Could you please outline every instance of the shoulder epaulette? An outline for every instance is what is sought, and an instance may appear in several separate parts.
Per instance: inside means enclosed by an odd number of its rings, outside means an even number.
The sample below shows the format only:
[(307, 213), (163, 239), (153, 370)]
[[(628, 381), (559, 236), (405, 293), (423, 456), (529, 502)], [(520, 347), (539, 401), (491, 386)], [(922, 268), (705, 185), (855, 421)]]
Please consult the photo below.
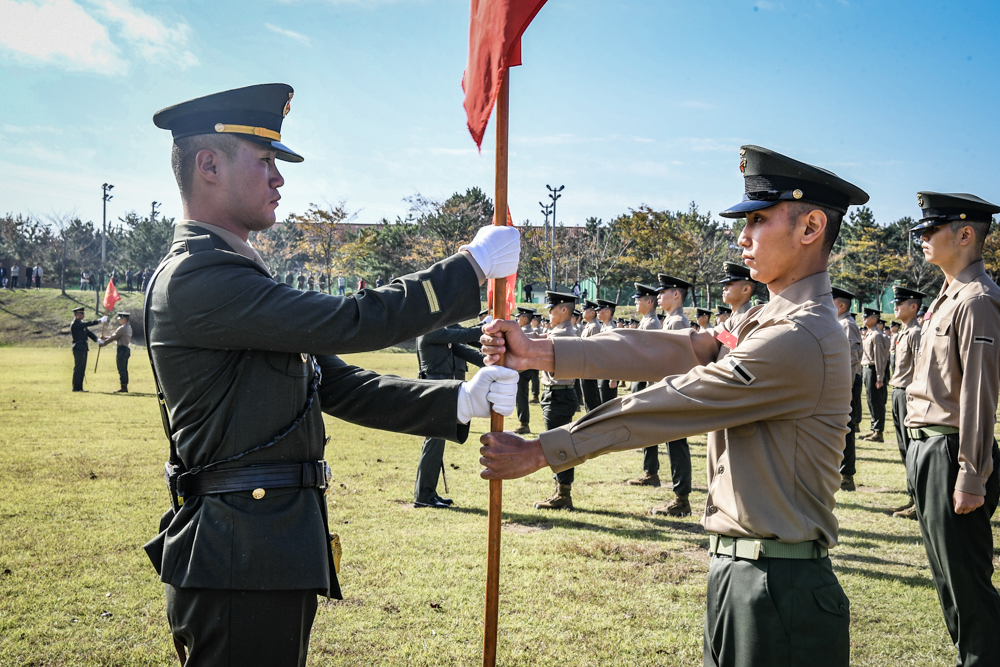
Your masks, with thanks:
[(215, 247), (209, 235), (202, 235), (185, 239), (184, 243), (188, 253), (193, 254), (201, 252), (215, 250)]

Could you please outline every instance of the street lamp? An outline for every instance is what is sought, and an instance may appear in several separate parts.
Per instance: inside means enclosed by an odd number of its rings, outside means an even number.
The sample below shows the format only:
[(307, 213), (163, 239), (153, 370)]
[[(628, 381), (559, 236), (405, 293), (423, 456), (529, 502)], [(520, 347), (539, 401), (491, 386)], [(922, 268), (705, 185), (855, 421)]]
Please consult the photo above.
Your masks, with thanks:
[(559, 194), (565, 187), (564, 184), (555, 189), (550, 185), (545, 185), (549, 191), (549, 196), (552, 201), (552, 226), (550, 268), (550, 290), (555, 290), (554, 267), (555, 245), (556, 207), (556, 202), (563, 195)]
[[(102, 289), (104, 285), (106, 253), (106, 245), (107, 225), (106, 216), (107, 202), (113, 198), (110, 192), (114, 186), (105, 182), (102, 186), (103, 215), (102, 232), (101, 259), (100, 277), (99, 282)], [(100, 304), (100, 290), (97, 290), (97, 303)], [(95, 308), (98, 312), (100, 308)]]

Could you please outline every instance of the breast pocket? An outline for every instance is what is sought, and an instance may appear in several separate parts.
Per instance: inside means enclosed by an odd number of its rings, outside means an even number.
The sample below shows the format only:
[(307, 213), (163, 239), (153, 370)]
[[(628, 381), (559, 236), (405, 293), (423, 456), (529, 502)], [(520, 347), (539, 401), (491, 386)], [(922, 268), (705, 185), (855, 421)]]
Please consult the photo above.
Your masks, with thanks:
[(277, 352), (266, 352), (267, 358), (270, 365), (273, 369), (291, 377), (305, 377), (308, 375), (309, 365), (303, 355)]
[(932, 335), (928, 336), (933, 361), (939, 365), (943, 365), (947, 363), (950, 357), (952, 332), (953, 325), (951, 321), (943, 321), (938, 323), (934, 324), (930, 332)]

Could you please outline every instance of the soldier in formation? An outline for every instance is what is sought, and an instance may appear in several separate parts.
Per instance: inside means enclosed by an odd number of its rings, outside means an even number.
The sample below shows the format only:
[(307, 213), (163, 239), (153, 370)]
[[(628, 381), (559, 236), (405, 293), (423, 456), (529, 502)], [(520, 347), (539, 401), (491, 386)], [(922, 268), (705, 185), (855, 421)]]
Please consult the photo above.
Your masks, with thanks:
[[(907, 414), (907, 398), (906, 389), (912, 383), (916, 358), (920, 348), (921, 336), (921, 328), (917, 313), (926, 295), (916, 290), (901, 286), (894, 286), (894, 315), (900, 320), (902, 327), (896, 335), (893, 344), (893, 371), (890, 381), (892, 388), (891, 407), (896, 436), (896, 441), (902, 460), (905, 466), (909, 439), (905, 426)], [(904, 505), (893, 509), (893, 515), (899, 518), (916, 519), (916, 509), (911, 495), (909, 502)]]
[(874, 442), (884, 442), (883, 436), (887, 395), (887, 382), (886, 371), (888, 363), (888, 343), (886, 338), (878, 329), (880, 311), (874, 308), (864, 307), (864, 324), (867, 329), (862, 340), (862, 357), (861, 361), (863, 381), (870, 415), (870, 432), (861, 438)]
[(851, 366), (850, 374), (852, 387), (848, 430), (845, 437), (844, 457), (840, 466), (841, 477), (841, 490), (852, 491), (856, 490), (854, 479), (856, 472), (856, 434), (860, 429), (860, 422), (862, 418), (861, 391), (862, 385), (861, 365), (863, 344), (861, 332), (850, 309), (853, 301), (856, 297), (853, 293), (838, 287), (832, 287), (832, 294), (838, 315), (838, 320), (849, 343)]
[[(531, 433), (530, 420), (530, 407), (529, 394), (532, 382), (537, 382), (538, 371), (534, 369), (528, 369), (519, 373), (516, 401), (517, 416), (519, 424), (514, 433), (523, 434)], [(532, 321), (536, 316), (536, 309), (524, 307), (518, 306), (516, 321), (526, 335), (542, 335), (532, 325)]]
[[(633, 296), (637, 313), (642, 317), (637, 328), (641, 330), (658, 330), (663, 328), (662, 323), (656, 315), (657, 301), (659, 288), (637, 283), (633, 283), (636, 291)], [(644, 458), (643, 467), (643, 473), (640, 477), (626, 481), (628, 485), (660, 487), (660, 480), (658, 474), (659, 467), (658, 446), (643, 449)], [(648, 387), (648, 382), (632, 382), (631, 387), (631, 393), (636, 393)]]
[[(583, 324), (579, 334), (581, 338), (588, 338), (600, 332), (602, 327), (601, 323), (597, 316), (598, 310), (601, 306), (596, 302), (588, 299), (584, 301), (583, 314)], [(599, 381), (595, 379), (582, 379), (581, 384), (584, 400), (584, 407), (587, 412), (594, 410), (602, 403)]]
[[(756, 146), (743, 146), (740, 164), (745, 184), (744, 200), (721, 215), (748, 218), (738, 241), (753, 278), (767, 284), (772, 297), (766, 305), (750, 309), (742, 320), (726, 322), (721, 330), (698, 333), (651, 331), (626, 336), (613, 333), (585, 339), (530, 341), (508, 323), (495, 322), (485, 327), (483, 350), (494, 363), (503, 352), (510, 367), (537, 367), (563, 377), (604, 373), (609, 366), (630, 379), (657, 382), (627, 401), (613, 401), (572, 424), (542, 434), (530, 442), (508, 433), (486, 434), (481, 450), (484, 478), (517, 478), (547, 465), (557, 472), (602, 454), (706, 432), (725, 430), (725, 438), (713, 441), (720, 450), (709, 452), (708, 493), (703, 522), (709, 536), (710, 564), (704, 641), (706, 666), (786, 664), (847, 667), (850, 649), (849, 602), (831, 566), (827, 550), (837, 543), (838, 523), (833, 511), (847, 423), (851, 388), (849, 347), (836, 318), (827, 265), (847, 208), (868, 202), (867, 193), (832, 173)], [(788, 461), (795, 461), (794, 474), (789, 474)], [(722, 345), (730, 349), (719, 362)]]

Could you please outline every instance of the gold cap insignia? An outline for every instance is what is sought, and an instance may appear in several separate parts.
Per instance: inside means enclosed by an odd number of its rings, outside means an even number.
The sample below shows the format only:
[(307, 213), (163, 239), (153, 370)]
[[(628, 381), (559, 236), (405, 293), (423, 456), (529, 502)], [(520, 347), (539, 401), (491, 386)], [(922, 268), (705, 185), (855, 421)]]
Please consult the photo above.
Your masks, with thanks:
[(803, 191), (799, 189), (795, 189), (792, 193), (793, 198), (797, 200), (801, 199), (803, 196)]
[(290, 103), (294, 93), (289, 93), (287, 98), (289, 98), (284, 107), (282, 114), (283, 118), (287, 116), (290, 111)]
[(918, 207), (923, 208), (924, 208), (924, 202), (923, 198), (921, 194), (917, 194)]
[(739, 166), (741, 173), (744, 173), (747, 165), (747, 161), (745, 156), (741, 156), (740, 162), (740, 166)]
[(226, 126), (222, 123), (216, 123), (214, 127), (215, 131), (220, 133), (224, 131)]
[(960, 219), (964, 220), (967, 217), (966, 214), (962, 213), (961, 215), (960, 213)]
[(253, 498), (257, 500), (262, 499), (265, 495), (265, 490), (262, 488), (258, 488), (253, 490), (252, 494)]
[(300, 357), (303, 362), (304, 363), (308, 363), (308, 357), (307, 353), (300, 353)]

